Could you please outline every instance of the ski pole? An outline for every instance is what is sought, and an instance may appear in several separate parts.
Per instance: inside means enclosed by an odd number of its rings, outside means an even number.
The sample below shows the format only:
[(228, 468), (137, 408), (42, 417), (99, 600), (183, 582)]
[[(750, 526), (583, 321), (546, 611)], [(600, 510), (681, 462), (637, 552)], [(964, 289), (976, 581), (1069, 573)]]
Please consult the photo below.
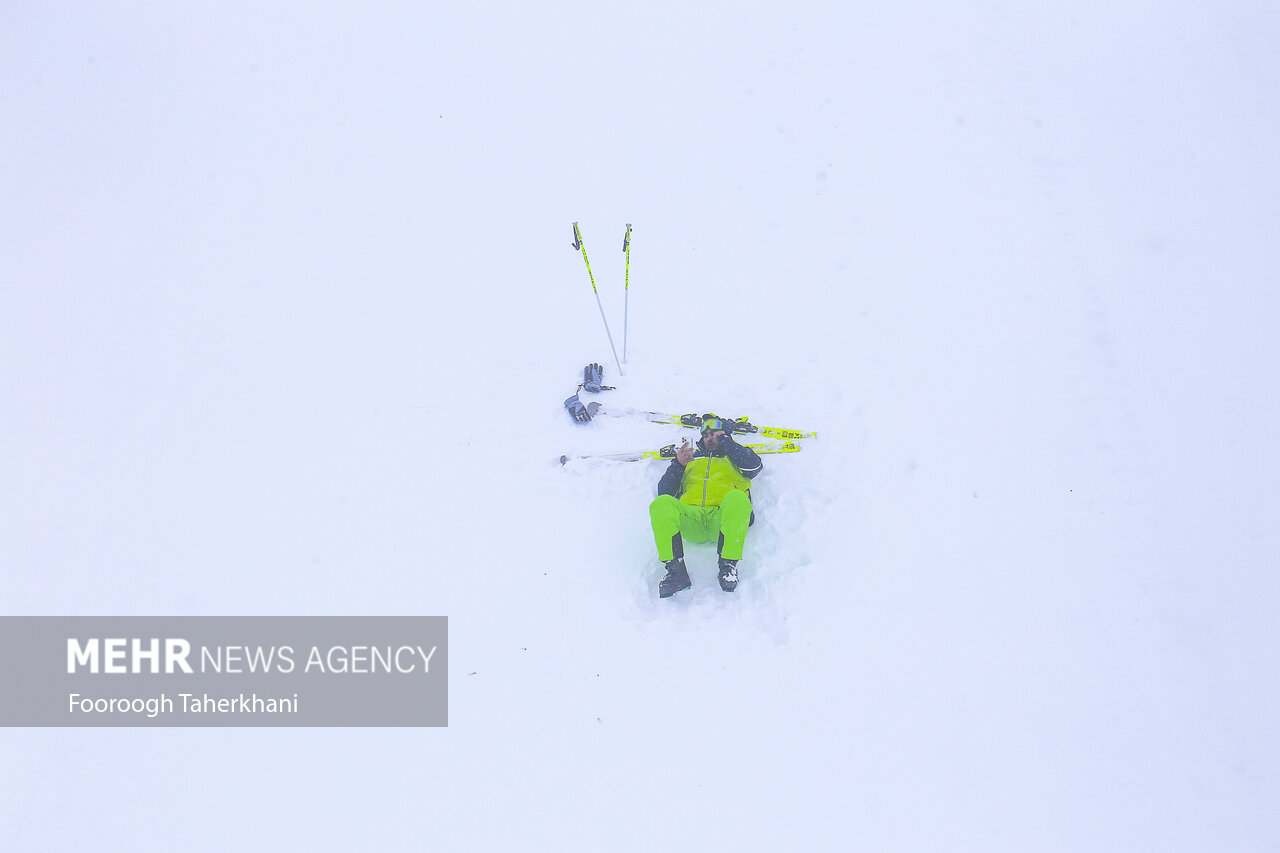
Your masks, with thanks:
[(589, 263), (585, 247), (581, 237), (578, 222), (573, 222), (574, 239), (572, 246), (575, 250), (580, 251), (585, 262), (593, 291), (596, 297), (597, 302), (615, 360), (620, 374), (624, 373), (616, 352), (616, 348), (613, 342), (604, 311)]
[(629, 269), (630, 247), (630, 239), (632, 228), (631, 223), (627, 223), (624, 237), (623, 250), (626, 256), (624, 282), (624, 340), (623, 363), (627, 363), (627, 340), (629, 297)]

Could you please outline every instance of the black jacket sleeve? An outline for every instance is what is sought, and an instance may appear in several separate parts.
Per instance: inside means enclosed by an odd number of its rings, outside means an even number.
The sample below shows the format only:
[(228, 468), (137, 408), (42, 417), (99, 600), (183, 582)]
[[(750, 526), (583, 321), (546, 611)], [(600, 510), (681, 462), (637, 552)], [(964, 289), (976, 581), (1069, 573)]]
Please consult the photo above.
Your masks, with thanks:
[(664, 473), (658, 484), (658, 495), (670, 495), (678, 498), (685, 468), (679, 461), (674, 459)]
[(752, 449), (739, 444), (735, 441), (722, 439), (721, 440), (726, 449), (726, 454), (730, 460), (740, 471), (745, 478), (752, 479), (762, 471), (763, 465), (757, 453)]

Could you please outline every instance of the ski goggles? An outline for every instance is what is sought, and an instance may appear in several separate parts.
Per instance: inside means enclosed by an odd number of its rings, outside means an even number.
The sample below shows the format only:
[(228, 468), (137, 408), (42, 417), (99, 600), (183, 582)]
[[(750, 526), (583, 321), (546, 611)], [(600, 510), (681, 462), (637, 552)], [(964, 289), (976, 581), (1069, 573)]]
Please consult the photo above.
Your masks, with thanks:
[(702, 419), (701, 432), (704, 434), (712, 430), (728, 431), (724, 421), (717, 417), (709, 416)]

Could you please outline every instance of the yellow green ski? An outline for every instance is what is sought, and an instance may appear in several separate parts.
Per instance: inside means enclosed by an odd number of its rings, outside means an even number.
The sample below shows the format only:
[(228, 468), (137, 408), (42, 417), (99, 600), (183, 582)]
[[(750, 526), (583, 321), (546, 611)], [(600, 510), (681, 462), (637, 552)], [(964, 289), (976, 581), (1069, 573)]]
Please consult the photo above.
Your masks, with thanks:
[[(610, 407), (600, 409), (599, 414), (615, 417), (643, 419), (655, 423), (679, 425), (695, 428), (700, 427), (703, 416), (695, 413), (680, 415), (624, 408)], [(774, 427), (753, 425), (746, 416), (731, 420), (733, 434), (751, 434), (771, 438), (790, 440), (817, 437), (817, 432)]]
[[(656, 450), (609, 453), (562, 455), (560, 459), (561, 464), (578, 459), (596, 459), (620, 462), (675, 459), (677, 447), (674, 443)], [(793, 453), (800, 451), (801, 446), (792, 441), (777, 443), (743, 444), (759, 454)], [(695, 458), (707, 456), (705, 452), (698, 450), (695, 454)]]

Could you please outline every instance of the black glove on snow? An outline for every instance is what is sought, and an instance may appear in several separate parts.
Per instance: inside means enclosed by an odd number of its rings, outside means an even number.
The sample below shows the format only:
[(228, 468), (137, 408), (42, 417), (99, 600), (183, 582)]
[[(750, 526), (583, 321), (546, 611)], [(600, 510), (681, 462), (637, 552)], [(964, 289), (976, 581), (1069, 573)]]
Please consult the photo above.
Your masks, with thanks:
[(602, 391), (603, 375), (603, 367), (598, 362), (587, 365), (584, 369), (583, 389), (589, 392), (596, 393)]
[(569, 412), (570, 416), (577, 422), (582, 423), (590, 422), (600, 408), (601, 404), (594, 402), (584, 405), (576, 394), (564, 401), (564, 405)]

